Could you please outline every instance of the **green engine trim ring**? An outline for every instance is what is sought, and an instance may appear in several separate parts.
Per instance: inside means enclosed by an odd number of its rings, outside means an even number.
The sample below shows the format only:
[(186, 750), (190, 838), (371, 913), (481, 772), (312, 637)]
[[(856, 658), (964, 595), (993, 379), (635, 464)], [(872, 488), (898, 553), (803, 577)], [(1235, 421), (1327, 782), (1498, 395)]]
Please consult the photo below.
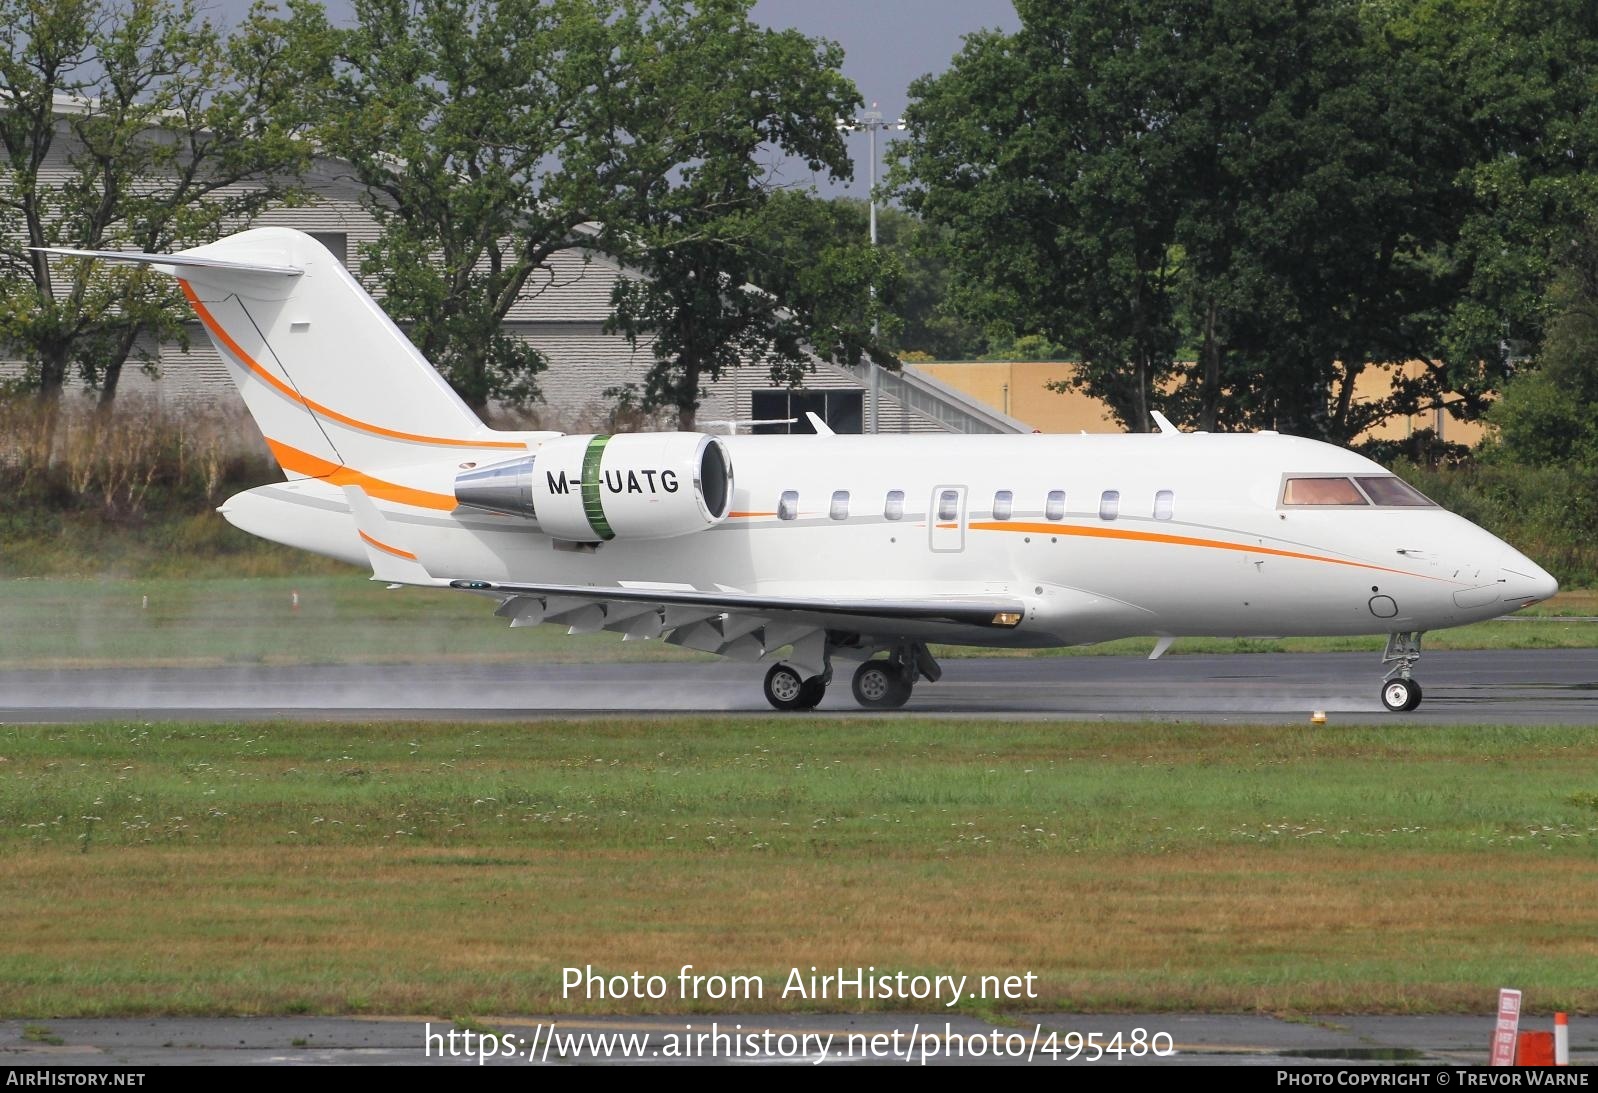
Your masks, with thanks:
[(581, 478), (581, 492), (584, 514), (593, 532), (603, 541), (610, 541), (616, 537), (609, 524), (603, 509), (601, 491), (601, 464), (604, 448), (612, 436), (605, 434), (592, 436), (584, 453)]

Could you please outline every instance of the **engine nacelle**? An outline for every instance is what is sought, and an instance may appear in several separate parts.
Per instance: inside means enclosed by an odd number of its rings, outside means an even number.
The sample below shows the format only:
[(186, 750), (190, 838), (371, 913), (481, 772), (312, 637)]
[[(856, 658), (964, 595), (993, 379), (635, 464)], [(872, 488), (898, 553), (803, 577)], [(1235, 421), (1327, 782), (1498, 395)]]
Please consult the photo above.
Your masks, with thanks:
[(545, 441), (535, 454), (463, 472), (455, 480), (456, 502), (465, 507), (531, 518), (546, 535), (573, 542), (667, 538), (702, 530), (722, 522), (729, 512), (733, 486), (732, 466), (722, 441), (703, 433), (658, 433), (564, 436)]

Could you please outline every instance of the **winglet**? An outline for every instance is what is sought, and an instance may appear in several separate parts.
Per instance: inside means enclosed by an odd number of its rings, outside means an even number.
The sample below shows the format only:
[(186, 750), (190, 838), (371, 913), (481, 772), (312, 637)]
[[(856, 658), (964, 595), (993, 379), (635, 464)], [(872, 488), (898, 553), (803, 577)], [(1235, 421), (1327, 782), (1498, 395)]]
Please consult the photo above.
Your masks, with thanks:
[(433, 577), (420, 562), (416, 554), (397, 544), (394, 526), (383, 517), (360, 486), (344, 486), (344, 493), (350, 505), (359, 536), (371, 566), (373, 580), (396, 584), (438, 586), (449, 584), (447, 580)]
[(811, 411), (807, 411), (805, 415), (808, 420), (814, 429), (817, 435), (829, 436), (836, 435), (834, 430), (822, 419), (815, 413)]
[(1176, 427), (1164, 414), (1156, 410), (1151, 410), (1150, 413), (1156, 424), (1160, 433), (1168, 435), (1181, 435), (1181, 430)]

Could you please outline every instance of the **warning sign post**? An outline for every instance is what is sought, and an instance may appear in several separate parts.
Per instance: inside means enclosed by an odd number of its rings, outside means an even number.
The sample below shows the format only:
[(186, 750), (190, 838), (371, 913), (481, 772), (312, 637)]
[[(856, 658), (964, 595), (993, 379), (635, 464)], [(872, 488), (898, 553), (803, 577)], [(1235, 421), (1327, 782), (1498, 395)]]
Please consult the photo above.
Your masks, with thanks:
[(1516, 989), (1500, 989), (1497, 1022), (1491, 1050), (1490, 1066), (1514, 1066), (1522, 992)]

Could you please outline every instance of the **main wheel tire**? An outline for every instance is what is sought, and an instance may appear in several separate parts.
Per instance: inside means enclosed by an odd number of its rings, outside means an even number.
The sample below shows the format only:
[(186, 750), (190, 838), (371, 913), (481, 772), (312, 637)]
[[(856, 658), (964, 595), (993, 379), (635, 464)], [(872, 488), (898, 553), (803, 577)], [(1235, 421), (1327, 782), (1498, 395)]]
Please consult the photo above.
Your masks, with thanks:
[(803, 678), (796, 669), (786, 664), (778, 663), (769, 670), (764, 680), (764, 694), (771, 706), (778, 710), (787, 711), (811, 708), (820, 697), (806, 704), (808, 681)]
[(853, 676), (852, 691), (857, 702), (866, 708), (887, 709), (898, 708), (904, 705), (909, 698), (912, 690), (911, 682), (888, 660), (871, 660), (863, 663)]
[(1408, 712), (1418, 707), (1421, 701), (1422, 693), (1419, 684), (1412, 679), (1402, 678), (1395, 678), (1384, 683), (1381, 692), (1381, 699), (1385, 707), (1391, 712)]
[(825, 695), (827, 687), (827, 678), (823, 676), (814, 676), (806, 680), (802, 688), (800, 704), (794, 708), (799, 709), (813, 709), (821, 702)]

